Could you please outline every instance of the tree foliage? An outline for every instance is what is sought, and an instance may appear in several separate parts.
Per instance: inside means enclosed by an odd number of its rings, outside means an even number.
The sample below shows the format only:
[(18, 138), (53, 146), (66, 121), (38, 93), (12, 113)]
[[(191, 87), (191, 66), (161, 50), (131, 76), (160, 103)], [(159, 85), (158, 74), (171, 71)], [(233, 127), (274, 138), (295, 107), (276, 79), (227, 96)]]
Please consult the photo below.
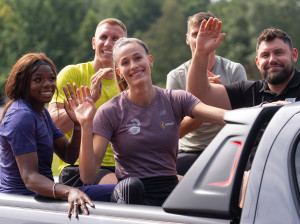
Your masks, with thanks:
[[(0, 104), (3, 103), (5, 81), (15, 61), (23, 54), (32, 51), (41, 51), (46, 53), (54, 62), (59, 70), (68, 64), (88, 61), (93, 59), (94, 52), (91, 46), (91, 40), (94, 35), (96, 26), (100, 20), (110, 17), (121, 19), (126, 25), (128, 30), (128, 36), (141, 38), (149, 47), (154, 57), (153, 82), (164, 87), (167, 73), (191, 57), (190, 50), (185, 41), (186, 27), (186, 21), (189, 16), (200, 11), (212, 11), (223, 23), (223, 31), (227, 34), (217, 51), (217, 54), (234, 61), (239, 62), (245, 66), (249, 79), (261, 79), (255, 64), (255, 54), (256, 38), (263, 29), (269, 27), (281, 28), (291, 36), (295, 48), (300, 49), (300, 30), (298, 26), (300, 19), (300, 0), (250, 0), (222, 0), (212, 3), (208, 0), (81, 0), (0, 0)], [(300, 67), (300, 59), (295, 66)]]

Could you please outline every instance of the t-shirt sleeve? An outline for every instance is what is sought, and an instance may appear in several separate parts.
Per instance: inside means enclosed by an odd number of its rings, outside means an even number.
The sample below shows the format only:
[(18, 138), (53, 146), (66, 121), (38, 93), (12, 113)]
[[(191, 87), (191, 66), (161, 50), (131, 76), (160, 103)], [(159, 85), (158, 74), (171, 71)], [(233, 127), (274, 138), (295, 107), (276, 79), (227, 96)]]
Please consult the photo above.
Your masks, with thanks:
[[(106, 109), (108, 108), (103, 108), (103, 106), (100, 106), (100, 107), (97, 111), (93, 121), (93, 133), (104, 137), (108, 139), (109, 140), (111, 139), (113, 132), (113, 126), (112, 121), (113, 117), (113, 113), (110, 112)], [(107, 115), (110, 114), (109, 116)]]
[(231, 82), (236, 82), (244, 80), (247, 80), (247, 77), (246, 72), (244, 68), (241, 64), (237, 63), (236, 69), (234, 70), (233, 75)]
[(177, 71), (173, 70), (169, 72), (167, 76), (166, 87), (166, 89), (181, 89), (179, 81), (176, 78), (176, 72)]
[(76, 83), (77, 77), (80, 77), (80, 71), (73, 65), (69, 65), (62, 69), (60, 73), (58, 74), (56, 84), (57, 82), (57, 88), (50, 103), (50, 104), (53, 103), (57, 102), (58, 103), (63, 103), (66, 98), (63, 90), (63, 86), (66, 86), (69, 82), (72, 86), (73, 89), (73, 84), (74, 82), (78, 85), (77, 81)]
[(193, 118), (193, 117), (191, 114), (193, 109), (200, 101), (200, 99), (199, 99), (192, 94), (186, 91), (182, 90), (173, 90), (171, 91), (172, 99), (172, 105), (174, 110), (177, 111), (178, 115), (182, 117), (181, 118), (182, 120), (185, 116), (189, 116)]
[(37, 151), (36, 144), (36, 122), (34, 116), (29, 112), (22, 112), (16, 111), (13, 117), (7, 126), (7, 140), (12, 149), (13, 155), (16, 156), (31, 152), (35, 152)]
[(228, 95), (231, 105), (232, 109), (236, 109), (244, 107), (245, 104), (244, 99), (245, 92), (246, 92), (251, 84), (249, 81), (239, 81), (241, 82), (236, 82), (224, 85)]

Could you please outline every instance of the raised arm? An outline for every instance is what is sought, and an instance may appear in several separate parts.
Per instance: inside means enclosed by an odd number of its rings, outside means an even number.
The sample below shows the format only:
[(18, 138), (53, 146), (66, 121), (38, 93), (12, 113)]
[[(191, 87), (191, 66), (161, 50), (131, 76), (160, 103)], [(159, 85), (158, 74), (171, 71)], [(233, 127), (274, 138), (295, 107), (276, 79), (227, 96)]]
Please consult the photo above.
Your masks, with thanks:
[[(64, 104), (59, 102), (57, 102), (49, 104), (48, 110), (53, 120), (58, 128), (65, 134), (73, 130), (73, 123), (72, 121), (66, 112)], [(103, 77), (105, 77), (113, 71), (112, 68), (106, 68), (102, 69), (99, 69), (96, 73), (91, 76), (90, 83), (91, 88), (90, 93), (91, 91), (91, 95), (90, 99), (91, 99), (95, 102), (97, 102), (101, 95), (102, 88), (101, 81)], [(69, 67), (61, 71), (60, 75), (58, 76), (58, 80), (57, 85), (59, 90), (62, 91), (63, 87), (63, 85), (66, 85), (67, 80), (71, 80), (72, 75), (70, 74), (77, 74), (77, 76), (85, 75), (81, 73), (78, 70), (73, 67)], [(59, 94), (60, 101), (62, 96), (60, 95)], [(74, 89), (75, 87), (77, 85), (74, 85)], [(54, 96), (54, 100), (55, 98), (57, 96)], [(80, 83), (77, 84), (80, 85)], [(58, 100), (57, 98), (56, 101)]]
[[(104, 157), (108, 144), (108, 140), (101, 136), (97, 135), (93, 136), (93, 120), (96, 110), (93, 100), (91, 99), (91, 95), (90, 91), (88, 87), (81, 87), (82, 97), (79, 89), (76, 89), (76, 94), (78, 102), (73, 100), (73, 97), (70, 98), (69, 102), (72, 108), (81, 127), (81, 138), (79, 158), (79, 167), (81, 179), (84, 183), (89, 184), (94, 182), (97, 178), (99, 169)], [(72, 90), (70, 87), (69, 90), (70, 94), (72, 94)]]
[(215, 18), (210, 18), (208, 21), (204, 20), (201, 24), (199, 32), (197, 36), (196, 47), (194, 54), (193, 54), (187, 77), (187, 83), (186, 90), (190, 92), (207, 104), (226, 109), (231, 109), (230, 103), (225, 87), (222, 85), (210, 83), (208, 77), (207, 71), (208, 67), (209, 55), (212, 51), (216, 50), (219, 45), (223, 39), (226, 34), (222, 33), (221, 34), (222, 22)]
[[(65, 136), (55, 140), (54, 143), (54, 148), (55, 152), (63, 161), (68, 163), (71, 164), (75, 163), (79, 156), (80, 145), (81, 139), (81, 127), (78, 121), (75, 113), (70, 104), (69, 106), (65, 100), (64, 102), (64, 108), (66, 115), (67, 113), (68, 118), (72, 124), (72, 135), (69, 140)], [(68, 82), (67, 86), (69, 90), (69, 92), (65, 86), (64, 85), (63, 89), (66, 96), (68, 100), (72, 99), (72, 102), (76, 105), (80, 104), (79, 103), (79, 98), (78, 100), (72, 90), (71, 86)], [(77, 87), (74, 83), (74, 88), (76, 91)]]

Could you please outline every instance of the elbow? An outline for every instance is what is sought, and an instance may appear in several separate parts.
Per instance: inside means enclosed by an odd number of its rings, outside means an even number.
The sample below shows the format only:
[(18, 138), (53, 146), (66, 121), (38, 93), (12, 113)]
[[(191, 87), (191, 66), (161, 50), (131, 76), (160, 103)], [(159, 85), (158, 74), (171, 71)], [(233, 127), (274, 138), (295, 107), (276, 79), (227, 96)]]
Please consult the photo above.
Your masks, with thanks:
[(94, 183), (93, 179), (82, 176), (80, 176), (80, 178), (84, 184), (89, 185), (94, 184)]
[(27, 177), (22, 178), (25, 185), (27, 189), (32, 190), (30, 191), (35, 191), (36, 185), (35, 179), (37, 178), (30, 176), (29, 176)]
[(83, 174), (80, 170), (80, 178), (83, 183), (88, 185), (93, 184), (94, 184), (97, 176), (90, 174), (92, 175), (87, 175)]

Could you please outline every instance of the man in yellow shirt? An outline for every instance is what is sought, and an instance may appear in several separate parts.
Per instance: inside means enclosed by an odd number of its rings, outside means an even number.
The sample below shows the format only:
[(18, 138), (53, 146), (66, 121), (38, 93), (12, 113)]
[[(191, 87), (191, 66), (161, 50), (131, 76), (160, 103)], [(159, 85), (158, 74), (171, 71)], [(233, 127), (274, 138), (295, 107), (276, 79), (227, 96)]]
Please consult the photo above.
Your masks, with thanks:
[[(73, 130), (81, 127), (73, 127), (73, 123), (64, 110), (64, 100), (66, 100), (63, 88), (65, 86), (69, 83), (73, 86), (74, 82), (78, 87), (83, 86), (90, 86), (92, 97), (95, 103), (97, 109), (103, 104), (118, 94), (118, 88), (114, 77), (112, 51), (114, 44), (118, 39), (127, 36), (127, 30), (125, 25), (120, 20), (113, 18), (109, 18), (100, 21), (96, 28), (95, 35), (92, 39), (92, 46), (95, 51), (94, 61), (73, 65), (69, 65), (62, 69), (57, 78), (57, 84), (58, 94), (55, 93), (52, 100), (49, 105), (48, 109), (52, 118), (55, 123), (68, 138), (70, 138)], [(114, 173), (115, 167), (115, 163), (112, 149), (110, 144), (109, 144), (99, 172), (98, 178), (94, 184), (109, 184), (118, 183)], [(59, 171), (60, 173), (59, 182), (68, 185), (76, 187), (83, 186), (84, 184), (80, 179), (78, 161), (73, 165), (67, 164), (59, 159)]]

